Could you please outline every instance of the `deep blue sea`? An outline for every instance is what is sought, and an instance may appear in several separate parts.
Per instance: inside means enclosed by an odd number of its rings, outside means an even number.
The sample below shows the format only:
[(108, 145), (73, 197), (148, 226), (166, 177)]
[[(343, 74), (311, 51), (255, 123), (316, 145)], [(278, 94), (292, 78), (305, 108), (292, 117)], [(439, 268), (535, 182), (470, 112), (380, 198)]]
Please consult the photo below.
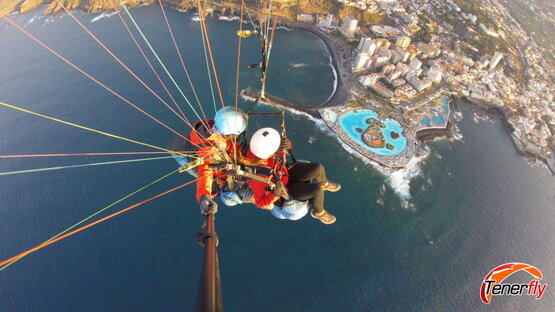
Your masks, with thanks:
[[(555, 180), (546, 169), (531, 166), (516, 152), (500, 120), (474, 123), (469, 105), (459, 101), (464, 117), (458, 124), (465, 141), (435, 141), (428, 156), (410, 170), (410, 184), (398, 174), (392, 178), (347, 152), (325, 128), (303, 115), (287, 114), (288, 135), (293, 140), (297, 157), (325, 164), (329, 177), (344, 186), (340, 193), (326, 194), (326, 206), (339, 220), (328, 227), (309, 217), (294, 222), (275, 219), (267, 212), (249, 205), (219, 208), (216, 224), (220, 238), (219, 253), (225, 310), (229, 311), (552, 311), (555, 306)], [(27, 256), (0, 273), (0, 311), (193, 311), (203, 250), (195, 243), (193, 235), (203, 221), (194, 198), (194, 187), (190, 186), (116, 217)], [(172, 159), (135, 163), (0, 176), (0, 262), (39, 244), (75, 222), (177, 168)], [(163, 147), (174, 135), (95, 84), (2, 20), (0, 24), (0, 101), (96, 129)], [(46, 19), (38, 11), (9, 17), (65, 57), (148, 112), (179, 131), (187, 130), (183, 123), (127, 73), (67, 15)], [(316, 106), (328, 98), (335, 82), (327, 51), (318, 39), (307, 33), (280, 29), (276, 35), (268, 79), (268, 92), (305, 105)], [(21, 154), (152, 151), (143, 147), (0, 107), (0, 155)], [(524, 262), (540, 268), (548, 287), (543, 298), (537, 301), (529, 297), (495, 297), (490, 305), (481, 303), (479, 293), (482, 280), (491, 269), (506, 262)], [(163, 98), (170, 101), (115, 15), (92, 22), (97, 15), (76, 13), (86, 26)], [(198, 22), (191, 21), (192, 14), (166, 10), (207, 115), (214, 114)], [(208, 19), (208, 29), (226, 104), (234, 105), (237, 23)], [(158, 6), (133, 8), (132, 13), (186, 95), (193, 99)], [(147, 157), (143, 156), (83, 156), (79, 157), (0, 159), (0, 172)], [(258, 86), (257, 70), (247, 71), (245, 65), (259, 62), (260, 54), (256, 38), (245, 39), (242, 49), (241, 89)], [(108, 210), (117, 211), (192, 179), (187, 175), (175, 175)], [(252, 119), (249, 126), (279, 125), (274, 118)], [(387, 185), (383, 206), (376, 204), (381, 184)], [(517, 273), (511, 281), (529, 281), (526, 273)], [(184, 101), (172, 86), (174, 98)], [(189, 108), (185, 114), (194, 119)]]

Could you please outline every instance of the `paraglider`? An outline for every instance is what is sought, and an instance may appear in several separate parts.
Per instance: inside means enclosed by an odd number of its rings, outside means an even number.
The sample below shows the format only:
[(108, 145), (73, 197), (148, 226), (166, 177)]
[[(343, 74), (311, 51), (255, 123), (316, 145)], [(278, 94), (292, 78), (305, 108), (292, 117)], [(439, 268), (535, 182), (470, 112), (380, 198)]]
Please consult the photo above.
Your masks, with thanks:
[[(0, 263), (2, 269), (30, 253), (150, 201), (196, 182), (197, 187), (196, 198), (205, 221), (206, 231), (197, 237), (205, 249), (205, 259), (199, 292), (198, 310), (222, 310), (217, 252), (216, 248), (218, 242), (214, 224), (214, 214), (218, 212), (217, 197), (228, 206), (249, 203), (270, 211), (273, 216), (280, 219), (298, 220), (307, 215), (312, 206), (311, 215), (325, 224), (332, 224), (337, 219), (323, 208), (323, 191), (339, 191), (340, 185), (327, 181), (323, 167), (319, 164), (302, 163), (295, 160), (288, 161), (292, 144), (285, 136), (284, 111), (279, 109), (282, 116), (282, 133), (272, 128), (263, 128), (253, 134), (249, 145), (246, 139), (248, 118), (255, 115), (240, 110), (237, 106), (225, 106), (213, 58), (204, 18), (200, 18), (203, 41), (206, 41), (205, 54), (209, 80), (214, 77), (221, 101), (222, 108), (216, 112), (214, 119), (201, 118), (146, 38), (126, 6), (122, 3), (124, 9), (165, 72), (199, 119), (191, 125), (183, 112), (159, 77), (160, 82), (176, 106), (177, 112), (160, 97), (130, 69), (95, 37), (94, 39), (146, 88), (192, 129), (187, 133), (178, 132), (149, 114), (75, 65), (19, 27), (21, 31), (97, 84), (176, 135), (167, 149), (61, 120), (22, 109), (20, 111), (114, 138), (156, 149), (172, 155), (180, 167), (173, 172), (187, 173), (197, 178), (118, 212), (78, 228), (50, 241)], [(277, 22), (277, 18), (272, 19), (271, 15), (259, 27), (261, 31), (239, 29), (236, 34), (240, 38), (247, 38), (254, 35), (262, 42), (262, 60), (258, 63), (246, 65), (248, 69), (261, 68), (261, 95), (251, 106), (263, 99), (269, 58)], [(191, 82), (177, 45), (175, 45), (189, 82)], [(142, 53), (154, 74), (158, 74), (146, 55)], [(167, 177), (171, 173), (140, 189), (141, 190)], [(239, 52), (237, 70), (239, 78), (240, 58)], [(209, 54), (212, 66), (212, 73), (208, 65)], [(199, 2), (200, 16), (204, 16)], [(240, 26), (243, 21), (242, 12)], [(4, 106), (10, 106), (0, 102)]]
[(254, 34), (256, 34), (258, 33), (254, 30), (238, 30), (236, 35), (242, 38), (247, 38)]

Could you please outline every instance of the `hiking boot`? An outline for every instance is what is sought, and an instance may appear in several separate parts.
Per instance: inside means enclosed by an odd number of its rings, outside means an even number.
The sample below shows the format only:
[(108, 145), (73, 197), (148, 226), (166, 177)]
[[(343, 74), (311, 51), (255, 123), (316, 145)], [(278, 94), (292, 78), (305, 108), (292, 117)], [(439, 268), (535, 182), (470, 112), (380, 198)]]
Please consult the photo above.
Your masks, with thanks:
[(326, 183), (322, 185), (322, 189), (325, 191), (336, 192), (340, 190), (341, 189), (341, 185), (340, 184), (329, 181), (326, 182)]
[(333, 224), (336, 220), (336, 217), (332, 215), (327, 211), (325, 210), (320, 214), (318, 215), (313, 209), (311, 212), (311, 216), (319, 220), (323, 223), (327, 225)]

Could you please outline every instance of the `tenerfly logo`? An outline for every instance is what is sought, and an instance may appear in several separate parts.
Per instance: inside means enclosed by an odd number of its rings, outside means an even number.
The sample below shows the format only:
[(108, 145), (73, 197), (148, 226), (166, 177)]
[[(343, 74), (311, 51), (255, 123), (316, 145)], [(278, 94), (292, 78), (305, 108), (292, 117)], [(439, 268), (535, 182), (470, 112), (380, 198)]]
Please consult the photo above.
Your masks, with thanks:
[[(536, 300), (541, 298), (545, 292), (548, 284), (543, 284), (539, 281), (543, 278), (541, 271), (535, 267), (528, 264), (514, 262), (516, 263), (506, 263), (495, 268), (486, 275), (482, 283), (480, 291), (481, 300), (488, 305), (491, 301), (493, 296), (510, 295), (514, 296), (523, 295), (533, 296)], [(534, 279), (527, 283), (512, 283), (504, 282), (504, 280), (513, 274), (520, 271), (524, 271), (531, 275)]]

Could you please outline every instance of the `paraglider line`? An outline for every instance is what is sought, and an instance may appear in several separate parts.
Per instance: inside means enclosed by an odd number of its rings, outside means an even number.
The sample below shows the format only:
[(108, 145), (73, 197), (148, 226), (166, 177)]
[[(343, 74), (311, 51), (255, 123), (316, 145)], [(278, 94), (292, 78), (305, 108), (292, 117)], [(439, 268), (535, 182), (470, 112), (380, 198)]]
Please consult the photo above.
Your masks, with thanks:
[(126, 70), (142, 85), (159, 100), (171, 111), (180, 119), (187, 124), (187, 121), (182, 117), (172, 108), (153, 90), (141, 79), (122, 61), (108, 48), (83, 24), (58, 0), (55, 0), (70, 17), (86, 32), (111, 56)]
[[(174, 174), (180, 170), (178, 169), (148, 184), (125, 196), (114, 202), (94, 213), (76, 223), (57, 234), (43, 243), (47, 243), (52, 240), (62, 235), (83, 223), (87, 221), (101, 213), (109, 209), (117, 204), (138, 193), (157, 183)], [(25, 256), (20, 257), (15, 259), (2, 267), (0, 267), (0, 272), (24, 257)]]
[(116, 164), (137, 162), (153, 160), (169, 159), (174, 157), (172, 156), (164, 156), (162, 157), (146, 158), (126, 160), (94, 163), (83, 164), (63, 166), (43, 168), (24, 170), (13, 171), (7, 172), (0, 172), (0, 176), (28, 173), (33, 173), (40, 172), (57, 170), (66, 169), (80, 168), (85, 167), (99, 166)]
[(206, 115), (201, 104), (193, 84), (189, 74), (189, 72), (185, 63), (183, 59), (182, 54), (176, 41), (170, 24), (168, 20), (162, 3), (161, 0), (158, 0), (165, 21), (168, 28), (169, 33), (173, 42), (175, 48), (183, 69), (190, 85), (195, 98), (204, 118), (204, 120), (207, 120)]
[(133, 107), (137, 110), (179, 136), (187, 140), (188, 139), (172, 128), (151, 115), (134, 104), (101, 82), (96, 79), (74, 64), (62, 56), (38, 39), (5, 16), (3, 18), (9, 23), (18, 29), (52, 53), (72, 67), (111, 93)]
[(17, 110), (33, 115), (44, 118), (64, 124), (85, 130), (104, 135), (110, 137), (129, 142), (144, 146), (163, 151), (175, 154), (180, 155), (178, 152), (146, 143), (130, 139), (102, 131), (75, 124), (70, 122), (59, 119), (41, 114), (12, 105), (6, 103), (0, 102), (0, 105)]
[(56, 238), (30, 249), (15, 256), (0, 262), (0, 266), (4, 266), (15, 260), (16, 260), (50, 245), (61, 240), (73, 235), (93, 226), (112, 218), (118, 215), (133, 209), (139, 206), (166, 195), (193, 183), (198, 179), (195, 179), (169, 190), (133, 205), (86, 225), (78, 228), (72, 231), (66, 233)]

